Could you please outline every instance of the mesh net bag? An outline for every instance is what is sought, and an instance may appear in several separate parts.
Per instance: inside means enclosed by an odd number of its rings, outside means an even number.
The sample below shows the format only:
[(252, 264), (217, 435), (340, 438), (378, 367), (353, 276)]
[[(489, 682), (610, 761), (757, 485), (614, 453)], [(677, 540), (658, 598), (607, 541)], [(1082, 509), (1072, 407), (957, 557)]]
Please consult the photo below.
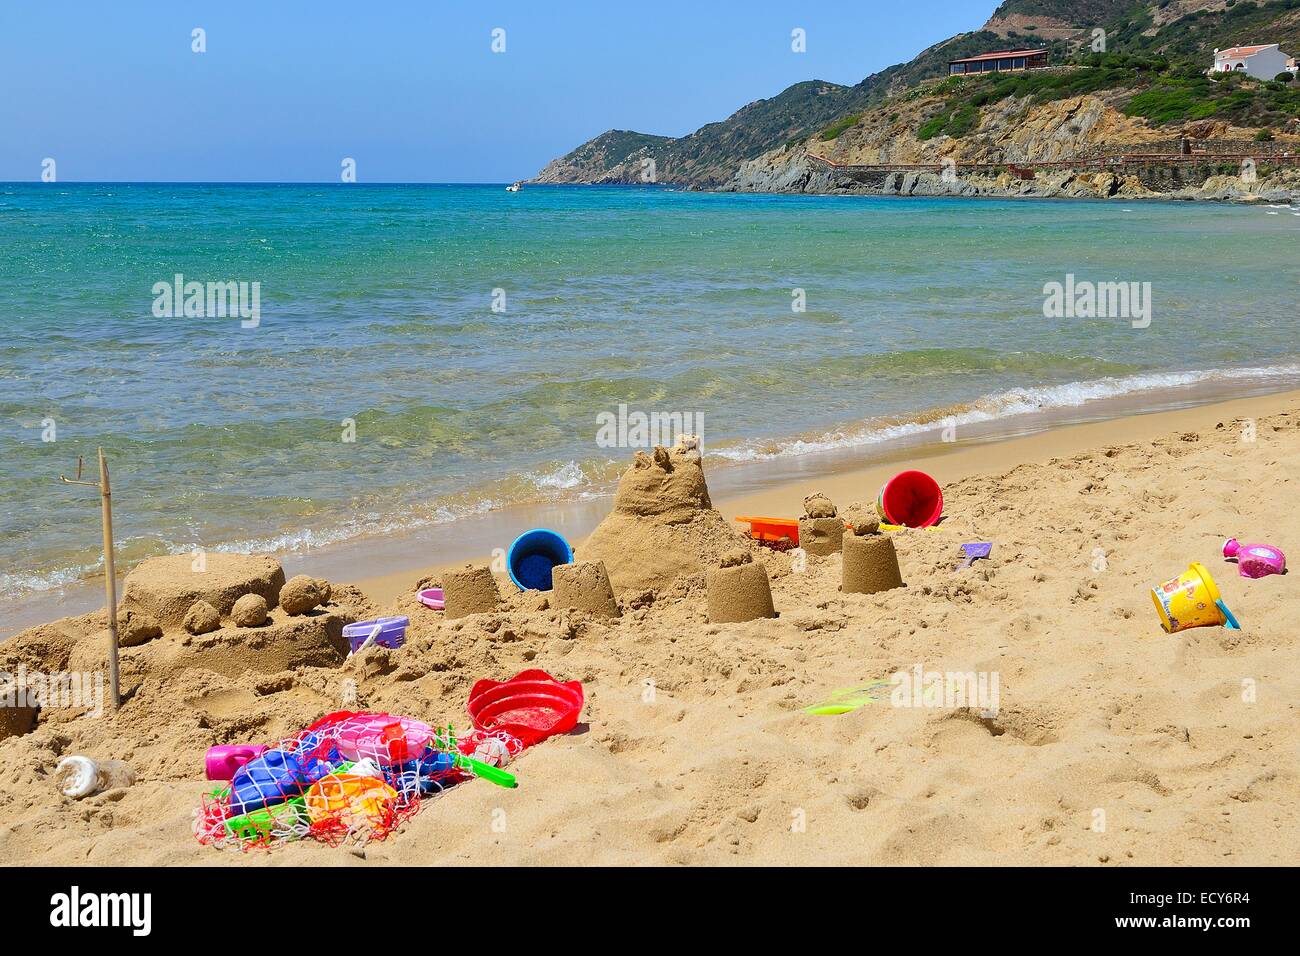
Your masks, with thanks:
[(475, 731), (458, 740), (451, 726), (439, 730), (412, 718), (382, 713), (340, 712), (328, 715), (291, 738), (280, 741), (238, 769), (228, 785), (215, 788), (201, 798), (195, 822), (196, 837), (202, 844), (245, 849), (310, 838), (334, 845), (345, 842), (363, 843), (387, 837), (400, 823), (418, 811), (421, 801), (468, 778), (462, 755), (499, 768), (523, 749), (521, 742), (507, 733)]

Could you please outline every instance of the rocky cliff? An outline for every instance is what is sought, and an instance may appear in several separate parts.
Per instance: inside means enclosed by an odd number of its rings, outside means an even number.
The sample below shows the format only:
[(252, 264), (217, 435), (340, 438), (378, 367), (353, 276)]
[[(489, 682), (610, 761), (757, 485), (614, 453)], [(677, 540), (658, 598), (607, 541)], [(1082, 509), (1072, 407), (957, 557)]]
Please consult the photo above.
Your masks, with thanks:
[[(1250, 38), (1300, 43), (1300, 0), (1241, 0), (1231, 5), (1215, 0), (1005, 0), (980, 31), (952, 37), (849, 88), (814, 80), (744, 107), (728, 119), (679, 138), (611, 130), (547, 165), (535, 181), (549, 183), (670, 183), (693, 188), (751, 191), (833, 192), (883, 188), (883, 178), (845, 177), (835, 165), (874, 166), (1033, 164), (1070, 162), (1098, 151), (1157, 151), (1182, 136), (1263, 143), (1300, 152), (1300, 83), (1206, 77), (1203, 69), (1213, 48)], [(947, 77), (947, 60), (1010, 45), (1048, 46), (1055, 67), (1007, 76)], [(1138, 178), (1151, 193), (1176, 193), (1201, 184), (1176, 176)], [(1036, 189), (1090, 189), (1088, 176), (1048, 186), (1042, 176)], [(1110, 46), (1105, 54), (1090, 52), (1099, 29)], [(1201, 181), (1224, 170), (1198, 167)]]
[[(1030, 180), (1016, 178), (1007, 170), (970, 169), (991, 166), (1021, 167), (1073, 161), (1096, 149), (1130, 148), (1135, 153), (1158, 151), (1175, 137), (1248, 141), (1253, 130), (1205, 121), (1160, 130), (1118, 111), (1116, 97), (1090, 95), (1040, 104), (1021, 98), (1010, 98), (983, 109), (972, 132), (962, 137), (938, 136), (922, 141), (916, 131), (923, 118), (935, 108), (937, 97), (917, 97), (896, 113), (883, 108), (868, 113), (830, 143), (816, 140), (780, 147), (742, 164), (726, 191), (835, 193), (872, 192), (901, 196), (928, 195), (1120, 198), (1155, 197), (1290, 201), (1297, 176), (1282, 170), (1251, 182), (1221, 174), (1217, 164), (1143, 177), (1139, 160), (1125, 165), (1139, 170), (1098, 171), (1085, 168), (1039, 170)], [(838, 167), (951, 166), (947, 176), (928, 171), (883, 169), (875, 176)], [(1300, 137), (1286, 137), (1283, 142), (1293, 139), (1300, 153)]]

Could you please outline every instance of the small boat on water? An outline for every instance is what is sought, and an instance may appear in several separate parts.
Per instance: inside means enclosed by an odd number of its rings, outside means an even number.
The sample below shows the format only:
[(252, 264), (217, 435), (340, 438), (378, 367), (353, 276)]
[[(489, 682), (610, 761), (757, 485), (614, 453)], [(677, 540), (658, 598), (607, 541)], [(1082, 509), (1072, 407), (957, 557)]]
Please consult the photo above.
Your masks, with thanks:
[(521, 183), (517, 181), (512, 184), (506, 187), (506, 192), (519, 192), (521, 189)]

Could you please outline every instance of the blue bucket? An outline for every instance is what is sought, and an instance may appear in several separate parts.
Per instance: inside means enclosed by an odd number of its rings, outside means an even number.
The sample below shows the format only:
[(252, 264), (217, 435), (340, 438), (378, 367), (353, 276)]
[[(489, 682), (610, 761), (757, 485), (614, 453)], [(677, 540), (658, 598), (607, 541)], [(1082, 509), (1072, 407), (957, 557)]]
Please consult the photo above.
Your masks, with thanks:
[(552, 570), (556, 565), (573, 563), (573, 550), (562, 535), (547, 529), (533, 529), (522, 534), (511, 544), (507, 556), (507, 568), (512, 581), (522, 590), (548, 591), (552, 589)]

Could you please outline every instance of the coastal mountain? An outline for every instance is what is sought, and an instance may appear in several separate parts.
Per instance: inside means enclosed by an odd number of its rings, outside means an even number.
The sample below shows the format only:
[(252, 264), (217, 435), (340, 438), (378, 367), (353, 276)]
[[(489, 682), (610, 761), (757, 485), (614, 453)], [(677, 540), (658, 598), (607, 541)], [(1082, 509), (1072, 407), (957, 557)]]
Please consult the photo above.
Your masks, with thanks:
[[(862, 84), (852, 87), (814, 80), (795, 84), (774, 97), (749, 103), (724, 121), (709, 124), (684, 137), (676, 138), (618, 130), (608, 131), (549, 164), (535, 180), (544, 183), (636, 183), (653, 181), (690, 184), (702, 188), (721, 186), (734, 176), (738, 163), (758, 155), (780, 142), (802, 139), (844, 114), (867, 103), (867, 90)], [(648, 160), (654, 163), (652, 174)]]
[[(815, 166), (819, 157), (833, 164), (936, 163), (943, 157), (969, 163), (1064, 161), (1101, 146), (1122, 147), (1180, 137), (1265, 140), (1300, 138), (1300, 82), (1257, 81), (1238, 76), (1213, 81), (1204, 74), (1215, 48), (1255, 42), (1278, 42), (1289, 53), (1300, 51), (1300, 0), (1004, 0), (980, 30), (951, 37), (852, 86), (807, 80), (681, 138), (612, 129), (548, 164), (534, 181), (546, 183), (667, 183), (697, 189), (823, 190), (831, 185)], [(948, 60), (1013, 46), (1048, 48), (1053, 70), (949, 79)]]

